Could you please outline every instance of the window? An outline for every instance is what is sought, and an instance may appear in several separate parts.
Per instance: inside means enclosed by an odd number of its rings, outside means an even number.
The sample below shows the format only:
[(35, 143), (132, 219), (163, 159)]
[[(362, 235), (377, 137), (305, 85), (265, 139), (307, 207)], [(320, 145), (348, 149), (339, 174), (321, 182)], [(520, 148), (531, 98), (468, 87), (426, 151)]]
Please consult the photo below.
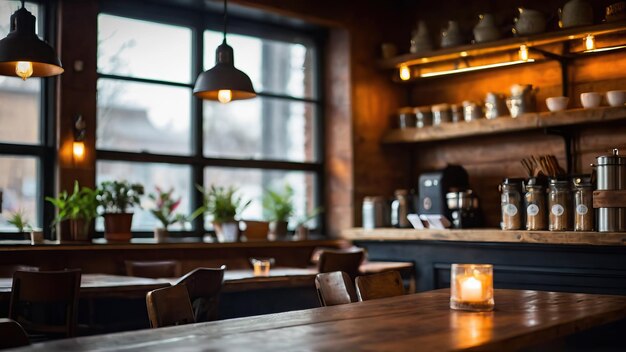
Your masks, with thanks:
[[(193, 87), (201, 66), (206, 70), (215, 64), (215, 50), (222, 40), (221, 15), (189, 13), (175, 9), (159, 8), (160, 17), (150, 17), (151, 11), (138, 11), (130, 5), (110, 7), (103, 3), (103, 12), (99, 16), (98, 51), (97, 182), (112, 179), (123, 179), (144, 184), (147, 194), (157, 187), (168, 189), (173, 187), (177, 196), (183, 196), (182, 212), (189, 213), (202, 204), (194, 185), (237, 186), (243, 197), (254, 201), (243, 215), (244, 219), (261, 220), (263, 216), (261, 200), (264, 189), (280, 189), (288, 184), (294, 189), (297, 215), (302, 217), (321, 203), (321, 183), (323, 166), (319, 150), (321, 146), (321, 99), (318, 90), (318, 46), (314, 35), (255, 24), (254, 29), (246, 27), (246, 22), (232, 19), (227, 41), (234, 49), (236, 66), (250, 76), (258, 94), (258, 98), (224, 104), (199, 100), (192, 96)], [(150, 232), (157, 223), (146, 210), (138, 210), (132, 229), (139, 234)], [(192, 233), (199, 235), (212, 227), (210, 218), (196, 220)], [(322, 222), (316, 220), (314, 226), (322, 227)]]
[[(51, 91), (49, 79), (31, 78), (25, 81), (15, 77), (0, 76), (0, 189), (3, 193), (2, 211), (0, 215), (0, 232), (16, 232), (15, 228), (6, 221), (15, 213), (20, 211), (33, 227), (42, 227), (53, 215), (53, 209), (44, 204), (44, 196), (52, 194), (52, 183), (54, 172), (51, 162), (54, 151), (50, 146), (54, 144), (47, 131), (53, 124), (50, 119), (54, 115), (47, 112), (53, 109), (45, 103), (45, 94)], [(10, 16), (21, 6), (19, 2), (2, 0), (0, 4), (0, 38), (4, 38), (10, 30)], [(36, 2), (26, 2), (26, 8), (37, 17), (37, 34), (42, 37), (46, 22), (44, 7)]]

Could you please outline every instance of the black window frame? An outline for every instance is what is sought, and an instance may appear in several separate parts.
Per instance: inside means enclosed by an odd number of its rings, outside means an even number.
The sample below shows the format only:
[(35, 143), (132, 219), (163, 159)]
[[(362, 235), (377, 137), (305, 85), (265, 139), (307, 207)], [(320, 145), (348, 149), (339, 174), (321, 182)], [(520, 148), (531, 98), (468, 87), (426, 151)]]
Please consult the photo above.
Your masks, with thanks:
[[(229, 14), (229, 33), (239, 34), (271, 39), (271, 35), (282, 36), (286, 33), (307, 38), (315, 47), (315, 99), (262, 92), (257, 92), (258, 96), (315, 104), (315, 149), (316, 162), (300, 162), (259, 159), (241, 159), (208, 157), (204, 156), (203, 115), (203, 101), (192, 95), (191, 116), (191, 136), (192, 146), (190, 155), (171, 155), (142, 152), (132, 152), (96, 149), (96, 161), (132, 162), (183, 165), (192, 167), (191, 185), (204, 185), (204, 168), (209, 167), (222, 167), (280, 171), (299, 171), (310, 172), (315, 175), (316, 189), (314, 203), (326, 207), (324, 193), (324, 139), (323, 52), (326, 34), (322, 29), (304, 29), (236, 17)], [(193, 89), (196, 77), (203, 71), (204, 37), (204, 30), (222, 30), (223, 13), (195, 10), (158, 4), (110, 0), (100, 2), (99, 14), (105, 14), (164, 24), (188, 27), (192, 32), (192, 75), (190, 84), (184, 83), (124, 76), (97, 72), (97, 78), (113, 79), (134, 82), (159, 84)], [(205, 230), (204, 217), (200, 216), (194, 220), (192, 230), (173, 231), (169, 234), (173, 237), (200, 237), (211, 231)], [(194, 188), (190, 195), (192, 210), (203, 204), (202, 194)], [(319, 216), (316, 232), (324, 235), (326, 227), (325, 217)], [(151, 232), (143, 231), (133, 231), (133, 238), (145, 238), (153, 236)], [(103, 233), (99, 231), (95, 237), (103, 237)]]
[[(57, 158), (56, 151), (56, 136), (55, 132), (56, 120), (56, 77), (41, 78), (39, 116), (39, 140), (37, 144), (0, 143), (0, 156), (35, 157), (38, 163), (37, 186), (36, 202), (39, 204), (37, 217), (40, 221), (45, 239), (53, 239), (53, 229), (47, 224), (51, 224), (55, 216), (55, 209), (53, 205), (45, 200), (45, 197), (54, 197)], [(43, 39), (54, 48), (56, 47), (57, 9), (57, 1), (33, 0), (28, 0), (28, 2), (37, 4), (39, 13), (35, 14), (38, 28), (43, 29)], [(2, 238), (9, 240), (24, 240), (23, 234), (17, 232), (2, 232)]]

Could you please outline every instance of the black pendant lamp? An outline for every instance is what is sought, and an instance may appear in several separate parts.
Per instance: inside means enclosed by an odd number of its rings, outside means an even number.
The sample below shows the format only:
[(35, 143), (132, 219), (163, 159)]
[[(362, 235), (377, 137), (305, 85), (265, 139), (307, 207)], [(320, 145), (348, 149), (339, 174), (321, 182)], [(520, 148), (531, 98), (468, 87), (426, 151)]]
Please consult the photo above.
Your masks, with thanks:
[(13, 14), (10, 19), (10, 32), (4, 39), (0, 40), (0, 75), (9, 76), (17, 76), (25, 80), (29, 77), (45, 77), (58, 75), (64, 72), (60, 61), (52, 47), (37, 37), (35, 29), (36, 18), (24, 7), (24, 1), (22, 0), (22, 7)]
[(193, 93), (196, 97), (207, 100), (216, 100), (222, 103), (227, 103), (233, 100), (249, 99), (255, 97), (256, 93), (249, 77), (243, 72), (234, 67), (234, 62), (233, 49), (226, 43), (227, 21), (227, 0), (224, 0), (224, 21), (223, 42), (218, 47), (216, 51), (216, 65), (212, 68), (200, 74), (196, 81)]

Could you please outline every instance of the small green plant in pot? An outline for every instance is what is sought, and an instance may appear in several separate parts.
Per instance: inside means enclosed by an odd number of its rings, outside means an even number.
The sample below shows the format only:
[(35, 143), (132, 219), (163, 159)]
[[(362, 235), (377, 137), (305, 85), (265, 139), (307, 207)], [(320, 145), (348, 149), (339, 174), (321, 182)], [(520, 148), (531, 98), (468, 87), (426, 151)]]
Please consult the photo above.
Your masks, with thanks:
[(74, 241), (90, 241), (90, 229), (93, 221), (98, 215), (97, 211), (98, 203), (96, 190), (86, 187), (80, 187), (78, 181), (75, 181), (72, 195), (65, 191), (61, 192), (57, 198), (47, 197), (46, 200), (53, 204), (57, 208), (58, 212), (51, 226), (54, 227), (64, 221), (69, 221), (70, 229), (70, 238)]
[(7, 221), (8, 223), (12, 225), (16, 228), (18, 233), (24, 234), (25, 238), (27, 237), (27, 233), (31, 231), (32, 229), (31, 225), (30, 225), (29, 221), (22, 210), (18, 210), (12, 214)]
[(236, 187), (230, 187), (226, 188), (212, 185), (208, 190), (200, 186), (197, 186), (204, 196), (204, 205), (191, 216), (193, 217), (204, 212), (212, 215), (214, 228), (219, 241), (228, 242), (233, 242), (239, 240), (240, 234), (238, 217), (250, 204), (252, 200), (244, 201), (242, 197), (236, 195), (237, 191)]
[(293, 202), (294, 190), (287, 184), (281, 192), (270, 190), (266, 190), (263, 199), (263, 207), (268, 221), (270, 221), (269, 228), (269, 236), (277, 240), (286, 240), (288, 231), (288, 223), (294, 212), (294, 206)]
[(308, 223), (313, 219), (323, 212), (323, 207), (317, 207), (309, 213), (297, 221), (295, 231), (295, 235), (296, 239), (301, 240), (306, 240), (309, 234), (309, 230)]
[(99, 186), (97, 192), (97, 198), (99, 205), (103, 207), (103, 212), (105, 232), (105, 238), (109, 241), (121, 241), (128, 242), (132, 237), (131, 229), (133, 216), (132, 209), (136, 206), (140, 206), (140, 198), (144, 193), (144, 187), (140, 184), (132, 184), (126, 181), (104, 181)]
[(164, 242), (169, 235), (168, 227), (177, 223), (183, 225), (188, 221), (187, 217), (179, 213), (175, 213), (183, 198), (174, 199), (173, 194), (174, 190), (172, 189), (166, 192), (162, 191), (159, 187), (156, 187), (156, 193), (149, 194), (149, 198), (155, 203), (153, 208), (149, 210), (162, 226), (155, 228), (154, 233), (157, 242)]

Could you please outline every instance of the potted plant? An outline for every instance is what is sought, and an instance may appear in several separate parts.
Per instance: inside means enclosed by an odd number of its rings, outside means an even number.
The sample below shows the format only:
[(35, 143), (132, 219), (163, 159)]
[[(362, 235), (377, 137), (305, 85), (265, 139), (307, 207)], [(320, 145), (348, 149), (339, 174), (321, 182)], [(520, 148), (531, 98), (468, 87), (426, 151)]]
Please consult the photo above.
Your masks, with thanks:
[(161, 223), (162, 227), (155, 228), (154, 233), (156, 242), (164, 242), (169, 235), (168, 227), (176, 223), (181, 223), (181, 226), (185, 224), (187, 220), (185, 216), (179, 213), (174, 213), (180, 204), (182, 199), (183, 198), (174, 199), (173, 194), (174, 190), (172, 189), (166, 192), (162, 191), (159, 187), (156, 187), (156, 193), (149, 194), (149, 198), (155, 202), (155, 207), (149, 210), (157, 220)]
[(57, 198), (47, 197), (46, 200), (53, 204), (57, 208), (58, 212), (51, 226), (53, 227), (64, 221), (69, 220), (70, 230), (70, 238), (74, 241), (90, 241), (90, 229), (93, 221), (98, 215), (97, 210), (98, 204), (96, 191), (87, 187), (80, 187), (78, 181), (75, 181), (74, 186), (73, 193), (69, 195), (67, 191), (61, 192)]
[(105, 238), (109, 241), (124, 241), (128, 242), (132, 237), (131, 229), (133, 213), (132, 208), (140, 205), (140, 198), (144, 193), (144, 187), (140, 184), (132, 184), (126, 181), (104, 181), (99, 186), (97, 192), (97, 198), (99, 205), (103, 207), (103, 212), (105, 232)]
[(309, 229), (307, 225), (308, 222), (317, 216), (323, 211), (323, 207), (316, 207), (313, 211), (301, 218), (297, 221), (295, 231), (295, 235), (296, 239), (301, 240), (307, 240), (309, 233)]
[(270, 222), (269, 227), (269, 236), (277, 240), (287, 240), (288, 223), (294, 212), (293, 198), (294, 192), (290, 185), (286, 185), (283, 191), (279, 192), (270, 190), (266, 190), (263, 199), (263, 207), (267, 218)]
[(24, 239), (27, 239), (29, 236), (26, 234), (32, 230), (31, 224), (30, 226), (29, 221), (22, 210), (18, 210), (13, 213), (7, 221), (7, 222), (15, 227), (19, 233), (24, 235)]
[(241, 213), (250, 205), (251, 200), (244, 202), (243, 198), (235, 195), (237, 189), (233, 187), (226, 188), (212, 185), (208, 190), (200, 186), (197, 187), (204, 194), (204, 205), (193, 214), (192, 217), (205, 212), (213, 216), (213, 224), (218, 241), (223, 242), (234, 242), (238, 240), (240, 236), (239, 223), (237, 219)]

